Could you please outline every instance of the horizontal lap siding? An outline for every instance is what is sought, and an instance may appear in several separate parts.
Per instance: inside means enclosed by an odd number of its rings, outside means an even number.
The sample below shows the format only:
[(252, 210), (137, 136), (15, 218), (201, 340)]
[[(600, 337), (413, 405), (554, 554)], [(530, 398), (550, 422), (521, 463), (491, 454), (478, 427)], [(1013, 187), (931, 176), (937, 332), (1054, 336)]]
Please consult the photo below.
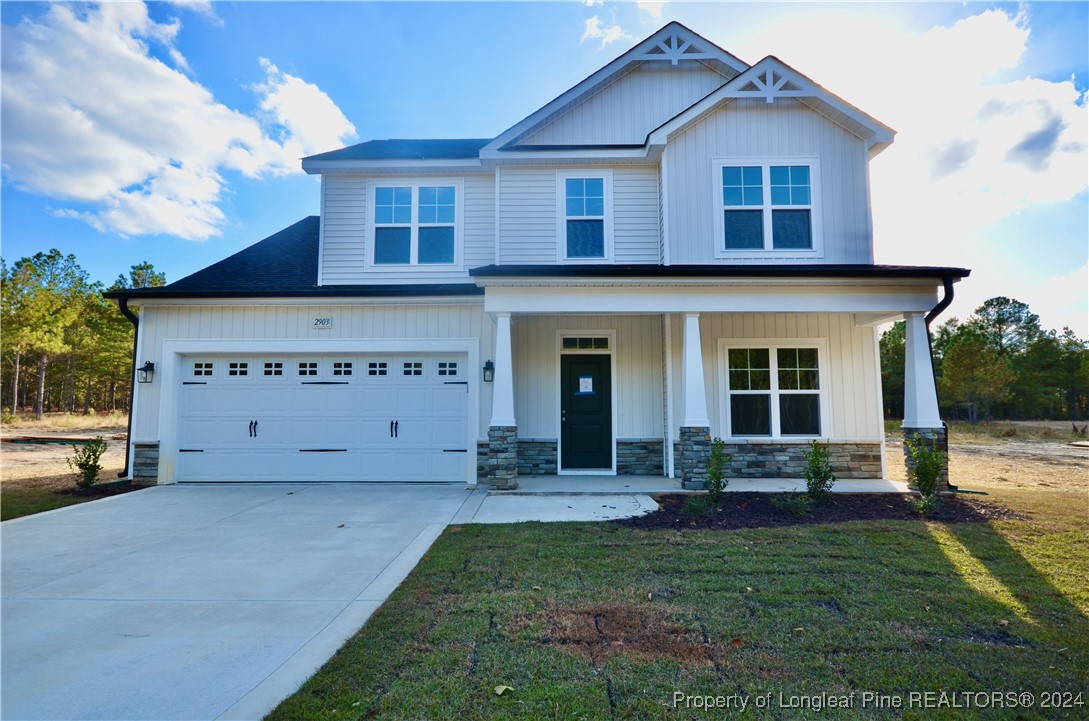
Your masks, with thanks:
[[(281, 339), (452, 338), (479, 338), (481, 359), (493, 358), (495, 324), (478, 304), (345, 306), (329, 304), (324, 305), (270, 306), (185, 306), (144, 308), (141, 313), (140, 330), (141, 357), (161, 360), (164, 340), (193, 339), (254, 340)], [(140, 385), (133, 437), (139, 440), (158, 440), (159, 394), (163, 388), (156, 378), (156, 383)], [(491, 384), (482, 384), (480, 436), (485, 437), (491, 406)], [(334, 327), (324, 330), (311, 329), (311, 319), (317, 316), (334, 316)]]
[(616, 330), (615, 360), (616, 376), (613, 380), (613, 392), (617, 402), (616, 438), (661, 438), (663, 426), (662, 413), (663, 406), (661, 324), (659, 316), (517, 316), (513, 320), (515, 411), (520, 437), (552, 439), (558, 437), (559, 357), (557, 330)]
[(670, 253), (672, 264), (690, 264), (746, 262), (741, 256), (719, 261), (714, 255), (719, 242), (715, 230), (715, 215), (721, 212), (711, 159), (718, 157), (818, 156), (820, 160), (821, 211), (824, 246), (824, 258), (782, 255), (760, 256), (747, 262), (781, 262), (872, 263), (870, 220), (868, 201), (867, 152), (862, 141), (800, 103), (784, 98), (770, 105), (762, 100), (739, 99), (731, 102), (669, 140), (666, 152), (669, 169), (668, 188)]
[[(412, 282), (430, 283), (441, 282), (469, 282), (468, 269), (494, 263), (495, 199), (494, 177), (489, 172), (463, 175), (464, 191), (462, 214), (462, 236), (464, 269), (456, 271), (423, 269), (404, 272), (366, 272), (366, 212), (369, 189), (376, 180), (360, 176), (325, 176), (322, 209), (323, 216), (322, 281), (325, 285), (376, 283), (381, 284)], [(443, 178), (457, 177), (444, 173)]]
[[(723, 362), (719, 352), (719, 339), (763, 339), (818, 338), (827, 340), (829, 389), (826, 398), (830, 405), (832, 420), (831, 438), (880, 441), (883, 435), (883, 423), (879, 412), (880, 400), (877, 396), (879, 365), (875, 353), (874, 328), (856, 327), (851, 314), (761, 313), (737, 314), (702, 314), (700, 318), (701, 337), (708, 402), (713, 434), (721, 435), (725, 432), (721, 422), (725, 398), (720, 370)], [(681, 367), (683, 347), (683, 321), (678, 314), (671, 317), (672, 327), (674, 378), (674, 418), (683, 418), (681, 404)]]
[[(504, 264), (556, 264), (558, 255), (557, 236), (561, 200), (557, 193), (557, 167), (539, 168), (504, 168), (501, 174), (499, 231), (500, 239), (500, 262)], [(660, 238), (658, 223), (659, 204), (657, 170), (655, 166), (629, 166), (613, 168), (613, 208), (614, 262), (619, 263), (658, 263)]]
[(519, 145), (620, 144), (644, 143), (650, 131), (727, 82), (725, 77), (697, 61), (683, 61), (675, 67), (667, 62), (655, 61), (634, 64), (630, 70), (518, 142)]

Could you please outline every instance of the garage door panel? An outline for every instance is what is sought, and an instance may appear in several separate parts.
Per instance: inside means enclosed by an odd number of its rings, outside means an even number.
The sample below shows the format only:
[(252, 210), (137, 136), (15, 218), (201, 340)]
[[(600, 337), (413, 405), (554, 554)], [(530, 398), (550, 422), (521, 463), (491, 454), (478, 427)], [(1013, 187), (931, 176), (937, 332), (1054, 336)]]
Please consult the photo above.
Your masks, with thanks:
[[(251, 372), (275, 361), (291, 376), (226, 376), (221, 374), (235, 358), (206, 357), (221, 375), (192, 379), (179, 389), (178, 448), (202, 452), (177, 453), (177, 479), (185, 481), (455, 481), (467, 478), (467, 454), (443, 452), (468, 450), (468, 386), (450, 383), (438, 373), (437, 360), (427, 356), (400, 356), (388, 363), (389, 375), (334, 375), (333, 357), (309, 356), (304, 360), (317, 364), (317, 373), (304, 380), (293, 376), (297, 363), (293, 358), (249, 357)], [(355, 369), (369, 369), (368, 358), (336, 356), (335, 361), (355, 363)], [(404, 363), (422, 374), (403, 376)], [(188, 364), (191, 375), (197, 375), (194, 364)], [(256, 434), (251, 433), (251, 423), (257, 421)], [(390, 422), (397, 424), (392, 435)]]

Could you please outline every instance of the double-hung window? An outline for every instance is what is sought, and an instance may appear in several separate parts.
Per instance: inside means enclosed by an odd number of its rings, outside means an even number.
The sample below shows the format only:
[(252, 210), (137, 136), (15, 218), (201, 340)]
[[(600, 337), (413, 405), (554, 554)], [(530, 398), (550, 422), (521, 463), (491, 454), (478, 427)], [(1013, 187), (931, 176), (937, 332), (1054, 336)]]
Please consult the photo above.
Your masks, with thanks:
[(725, 414), (730, 437), (818, 437), (828, 432), (824, 427), (820, 353), (818, 347), (784, 341), (784, 345), (763, 345), (758, 342), (743, 346), (732, 346), (725, 349), (726, 371), (726, 395)]
[(757, 252), (813, 253), (820, 250), (820, 234), (817, 197), (817, 163), (815, 159), (786, 159), (758, 160), (742, 159), (735, 161), (719, 160), (715, 166), (716, 193), (719, 204), (717, 227), (717, 253), (718, 257)]
[(558, 235), (560, 248), (560, 260), (589, 262), (605, 260), (611, 256), (612, 239), (611, 200), (611, 174), (607, 171), (572, 172), (560, 172), (558, 177), (559, 213)]
[(374, 266), (406, 266), (455, 265), (458, 257), (458, 207), (459, 185), (454, 183), (426, 182), (377, 184), (373, 188), (373, 248), (371, 261)]

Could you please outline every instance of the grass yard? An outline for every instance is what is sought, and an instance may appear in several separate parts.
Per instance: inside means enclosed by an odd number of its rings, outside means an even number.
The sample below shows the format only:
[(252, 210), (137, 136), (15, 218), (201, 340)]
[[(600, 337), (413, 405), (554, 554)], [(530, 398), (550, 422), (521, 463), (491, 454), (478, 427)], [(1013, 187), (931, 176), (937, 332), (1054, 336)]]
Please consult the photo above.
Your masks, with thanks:
[[(732, 531), (648, 531), (611, 524), (537, 524), (452, 527), (445, 532), (409, 578), (322, 670), (268, 717), (275, 720), (340, 719), (482, 719), (731, 718), (744, 698), (747, 718), (1024, 718), (1089, 718), (1089, 707), (1039, 708), (1045, 700), (1089, 703), (1089, 475), (1082, 464), (1053, 466), (1050, 473), (1075, 477), (1080, 490), (1017, 489), (997, 482), (990, 499), (1025, 514), (1029, 520), (947, 524), (912, 521), (857, 522)], [(1031, 691), (1036, 699), (1029, 709), (905, 709), (863, 707), (863, 692), (874, 692), (909, 702), (909, 692)], [(719, 697), (733, 708), (709, 710), (673, 704), (676, 694)], [(822, 694), (855, 694), (848, 709), (800, 709), (789, 705), (819, 702)], [(1045, 691), (1073, 694), (1043, 698)]]

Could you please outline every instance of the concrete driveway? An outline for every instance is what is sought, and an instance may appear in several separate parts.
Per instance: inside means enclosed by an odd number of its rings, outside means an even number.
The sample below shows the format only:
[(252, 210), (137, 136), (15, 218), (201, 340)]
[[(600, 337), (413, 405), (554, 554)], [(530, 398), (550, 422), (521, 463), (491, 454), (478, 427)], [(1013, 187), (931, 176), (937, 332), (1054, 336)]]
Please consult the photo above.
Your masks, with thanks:
[(2, 680), (2, 719), (258, 719), (314, 672), (370, 615), (407, 574), (448, 523), (472, 518), (482, 499), (462, 486), (332, 485), (238, 485), (158, 487), (5, 523), (0, 528), (2, 548)]

